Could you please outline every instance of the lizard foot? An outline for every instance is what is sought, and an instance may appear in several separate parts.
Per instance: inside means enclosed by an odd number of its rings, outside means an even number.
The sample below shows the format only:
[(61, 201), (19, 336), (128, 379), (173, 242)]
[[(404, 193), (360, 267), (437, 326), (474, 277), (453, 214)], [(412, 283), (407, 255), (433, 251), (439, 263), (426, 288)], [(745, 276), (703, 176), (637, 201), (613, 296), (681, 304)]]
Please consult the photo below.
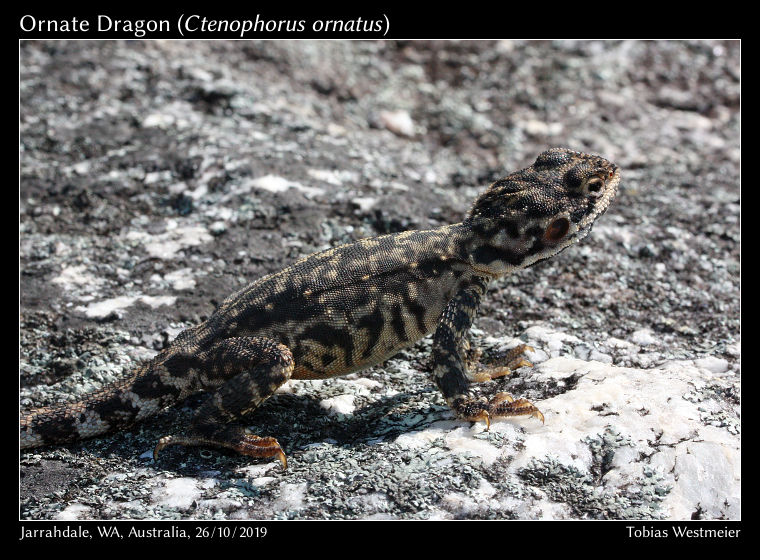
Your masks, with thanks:
[[(471, 382), (483, 382), (492, 380), (498, 377), (509, 375), (515, 370), (521, 367), (530, 367), (534, 365), (522, 356), (526, 351), (535, 351), (532, 347), (526, 344), (522, 344), (509, 350), (504, 357), (497, 360), (486, 365), (478, 363), (468, 371), (467, 376)], [(479, 359), (480, 354), (479, 352), (476, 354)]]
[(490, 423), (492, 419), (522, 416), (528, 416), (536, 418), (544, 422), (544, 416), (537, 407), (525, 399), (514, 399), (510, 394), (502, 392), (497, 394), (488, 401), (484, 399), (459, 399), (453, 403), (454, 409), (461, 418), (471, 421), (486, 421), (486, 430), (490, 430)]
[(153, 459), (157, 461), (158, 453), (166, 447), (172, 445), (222, 447), (232, 449), (243, 455), (258, 458), (278, 457), (284, 469), (287, 469), (287, 459), (280, 445), (274, 437), (261, 437), (251, 434), (246, 430), (235, 426), (235, 429), (224, 430), (220, 433), (209, 436), (202, 435), (186, 437), (182, 436), (167, 436), (160, 438), (153, 452)]

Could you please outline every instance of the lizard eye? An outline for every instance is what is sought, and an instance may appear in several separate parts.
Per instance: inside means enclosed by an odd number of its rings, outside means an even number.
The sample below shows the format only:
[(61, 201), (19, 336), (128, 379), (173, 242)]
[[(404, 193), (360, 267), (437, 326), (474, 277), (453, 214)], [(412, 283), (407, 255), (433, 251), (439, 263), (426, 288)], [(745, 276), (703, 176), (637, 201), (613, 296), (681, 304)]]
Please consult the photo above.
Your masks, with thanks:
[(544, 233), (544, 239), (549, 242), (557, 242), (566, 236), (569, 230), (570, 224), (569, 219), (562, 217), (552, 222), (547, 228)]

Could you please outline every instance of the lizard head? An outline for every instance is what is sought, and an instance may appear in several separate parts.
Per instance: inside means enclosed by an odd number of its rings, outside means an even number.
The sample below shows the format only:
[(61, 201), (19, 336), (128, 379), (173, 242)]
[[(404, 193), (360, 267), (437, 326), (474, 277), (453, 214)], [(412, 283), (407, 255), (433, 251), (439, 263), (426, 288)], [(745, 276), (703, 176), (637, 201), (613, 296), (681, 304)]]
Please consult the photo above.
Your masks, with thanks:
[(500, 276), (553, 256), (588, 234), (595, 220), (604, 213), (616, 194), (620, 178), (619, 167), (601, 157), (555, 147), (542, 153), (530, 167), (511, 174), (495, 182), (479, 196), (465, 221), (475, 234), (476, 240), (469, 257), (475, 269), (491, 276)]

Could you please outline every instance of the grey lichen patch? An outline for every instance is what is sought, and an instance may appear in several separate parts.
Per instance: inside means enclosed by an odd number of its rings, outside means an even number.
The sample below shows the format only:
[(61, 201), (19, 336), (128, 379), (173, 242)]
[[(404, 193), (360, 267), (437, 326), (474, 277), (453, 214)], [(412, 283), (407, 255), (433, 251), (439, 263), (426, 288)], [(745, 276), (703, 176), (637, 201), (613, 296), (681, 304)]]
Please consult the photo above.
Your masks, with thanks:
[(36, 319), (28, 318), (21, 323), (30, 327), (22, 330), (20, 344), (25, 350), (19, 364), (21, 383), (20, 396), (22, 404), (32, 397), (37, 404), (49, 404), (60, 396), (72, 398), (84, 394), (113, 380), (135, 363), (135, 342), (129, 334), (121, 330), (107, 329), (63, 329), (59, 331), (52, 331), (35, 327)]
[(672, 488), (664, 482), (663, 476), (654, 469), (644, 466), (640, 477), (623, 487), (605, 485), (605, 476), (613, 467), (614, 455), (619, 448), (631, 446), (630, 439), (609, 427), (605, 432), (584, 440), (592, 453), (592, 462), (589, 471), (572, 464), (565, 464), (549, 456), (539, 460), (534, 458), (528, 466), (518, 471), (519, 477), (527, 483), (541, 489), (554, 501), (565, 503), (578, 517), (596, 519), (664, 519), (667, 514), (662, 507), (662, 503)]
[(701, 422), (704, 424), (726, 429), (730, 434), (737, 435), (741, 434), (741, 419), (739, 414), (740, 406), (740, 387), (735, 380), (727, 379), (716, 379), (712, 383), (694, 382), (694, 389), (683, 395), (684, 400), (697, 404)]
[(311, 517), (352, 519), (356, 518), (425, 519), (438, 514), (445, 496), (454, 493), (471, 494), (478, 486), (484, 475), (478, 467), (466, 458), (444, 454), (436, 444), (432, 443), (430, 448), (438, 448), (438, 452), (429, 453), (429, 449), (410, 450), (395, 446), (371, 446), (363, 449), (362, 453), (369, 461), (358, 462), (352, 459), (350, 450), (328, 449), (311, 450), (302, 456), (308, 488), (305, 510), (291, 514), (290, 518)]
[(723, 410), (717, 411), (712, 411), (700, 409), (700, 420), (706, 425), (711, 425), (717, 427), (724, 428), (730, 433), (738, 436), (741, 432), (741, 420), (735, 414)]
[(588, 437), (583, 440), (590, 448), (592, 456), (591, 471), (598, 483), (602, 482), (607, 472), (614, 468), (613, 462), (616, 450), (623, 446), (628, 447), (633, 447), (630, 437), (619, 433), (616, 429), (608, 426), (604, 432), (594, 437)]

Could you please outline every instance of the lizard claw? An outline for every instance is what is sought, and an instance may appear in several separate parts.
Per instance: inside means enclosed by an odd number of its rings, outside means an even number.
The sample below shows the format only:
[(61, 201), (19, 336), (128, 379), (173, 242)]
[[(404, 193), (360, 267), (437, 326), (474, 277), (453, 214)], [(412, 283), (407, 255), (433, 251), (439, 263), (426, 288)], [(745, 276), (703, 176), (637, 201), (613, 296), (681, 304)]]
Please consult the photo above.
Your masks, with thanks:
[(486, 409), (482, 410), (474, 416), (468, 419), (476, 422), (481, 420), (485, 421), (486, 425), (485, 431), (490, 431), (490, 415)]
[(153, 460), (157, 462), (159, 452), (172, 443), (173, 436), (165, 436), (160, 438), (155, 447), (153, 451)]
[[(492, 363), (495, 365), (475, 363), (474, 367), (467, 371), (467, 375), (468, 379), (473, 382), (486, 382), (501, 377), (509, 375), (515, 370), (522, 367), (532, 367), (533, 364), (521, 355), (528, 351), (535, 352), (534, 348), (526, 344), (521, 344), (516, 347), (511, 349), (501, 358)], [(479, 352), (475, 355), (479, 357), (482, 352)]]

